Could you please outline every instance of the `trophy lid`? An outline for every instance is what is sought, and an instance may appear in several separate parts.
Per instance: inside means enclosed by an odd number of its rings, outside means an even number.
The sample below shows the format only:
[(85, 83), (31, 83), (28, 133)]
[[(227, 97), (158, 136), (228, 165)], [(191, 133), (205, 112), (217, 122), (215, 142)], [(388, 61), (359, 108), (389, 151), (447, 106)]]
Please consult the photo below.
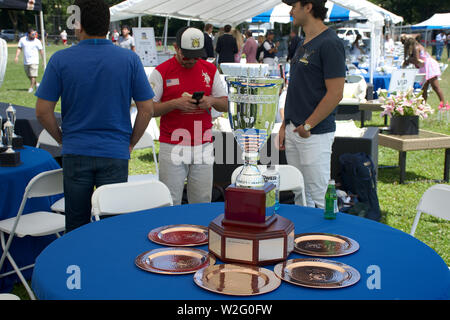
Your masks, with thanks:
[(6, 112), (15, 112), (16, 110), (10, 102), (9, 105), (7, 109), (6, 108)]

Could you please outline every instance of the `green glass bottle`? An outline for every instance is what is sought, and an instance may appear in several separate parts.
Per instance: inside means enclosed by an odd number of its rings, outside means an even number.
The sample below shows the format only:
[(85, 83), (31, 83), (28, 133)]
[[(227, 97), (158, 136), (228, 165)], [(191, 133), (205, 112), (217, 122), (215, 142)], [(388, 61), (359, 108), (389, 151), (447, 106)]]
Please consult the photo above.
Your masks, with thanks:
[(324, 218), (327, 219), (335, 219), (338, 211), (337, 197), (336, 192), (335, 185), (335, 181), (330, 179), (325, 197), (325, 203)]

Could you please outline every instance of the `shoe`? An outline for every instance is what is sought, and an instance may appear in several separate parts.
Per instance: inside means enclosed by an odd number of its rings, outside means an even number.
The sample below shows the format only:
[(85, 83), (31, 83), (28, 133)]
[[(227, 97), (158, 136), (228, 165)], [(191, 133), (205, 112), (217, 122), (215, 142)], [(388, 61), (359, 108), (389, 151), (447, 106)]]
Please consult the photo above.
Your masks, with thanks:
[(36, 83), (36, 89), (39, 87), (40, 83)]
[(28, 93), (32, 93), (33, 92), (33, 88), (29, 88), (28, 91)]

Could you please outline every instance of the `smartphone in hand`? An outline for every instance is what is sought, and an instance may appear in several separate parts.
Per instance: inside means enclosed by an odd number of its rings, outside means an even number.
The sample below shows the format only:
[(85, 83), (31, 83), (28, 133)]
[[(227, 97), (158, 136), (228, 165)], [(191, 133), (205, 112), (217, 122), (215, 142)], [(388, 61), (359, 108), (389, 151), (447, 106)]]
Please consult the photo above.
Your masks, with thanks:
[(199, 101), (203, 98), (204, 94), (204, 92), (202, 91), (198, 91), (200, 92), (194, 92), (192, 96), (192, 99), (195, 99), (197, 101), (196, 104), (199, 104)]

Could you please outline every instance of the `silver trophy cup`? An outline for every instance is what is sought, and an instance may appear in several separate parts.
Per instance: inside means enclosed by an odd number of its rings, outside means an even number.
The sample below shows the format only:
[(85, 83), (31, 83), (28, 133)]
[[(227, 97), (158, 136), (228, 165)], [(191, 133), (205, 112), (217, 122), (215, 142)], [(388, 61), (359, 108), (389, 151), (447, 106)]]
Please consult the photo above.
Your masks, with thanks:
[(257, 162), (259, 159), (259, 152), (269, 138), (274, 126), (278, 107), (280, 90), (283, 83), (283, 79), (275, 77), (271, 78), (227, 77), (226, 80), (228, 87), (229, 119), (232, 130), (236, 140), (243, 152), (244, 166), (242, 170), (236, 179), (236, 186), (243, 188), (260, 188), (264, 187), (265, 182), (263, 177), (257, 166)]
[(16, 110), (10, 103), (8, 107), (6, 110), (6, 114), (7, 120), (11, 122), (13, 127), (13, 137), (16, 137), (16, 135), (14, 132), (15, 125), (16, 119)]
[(7, 146), (8, 149), (4, 152), (7, 153), (14, 153), (14, 151), (12, 147), (13, 141), (13, 137), (14, 127), (12, 123), (8, 120), (4, 125), (4, 129), (6, 138)]

